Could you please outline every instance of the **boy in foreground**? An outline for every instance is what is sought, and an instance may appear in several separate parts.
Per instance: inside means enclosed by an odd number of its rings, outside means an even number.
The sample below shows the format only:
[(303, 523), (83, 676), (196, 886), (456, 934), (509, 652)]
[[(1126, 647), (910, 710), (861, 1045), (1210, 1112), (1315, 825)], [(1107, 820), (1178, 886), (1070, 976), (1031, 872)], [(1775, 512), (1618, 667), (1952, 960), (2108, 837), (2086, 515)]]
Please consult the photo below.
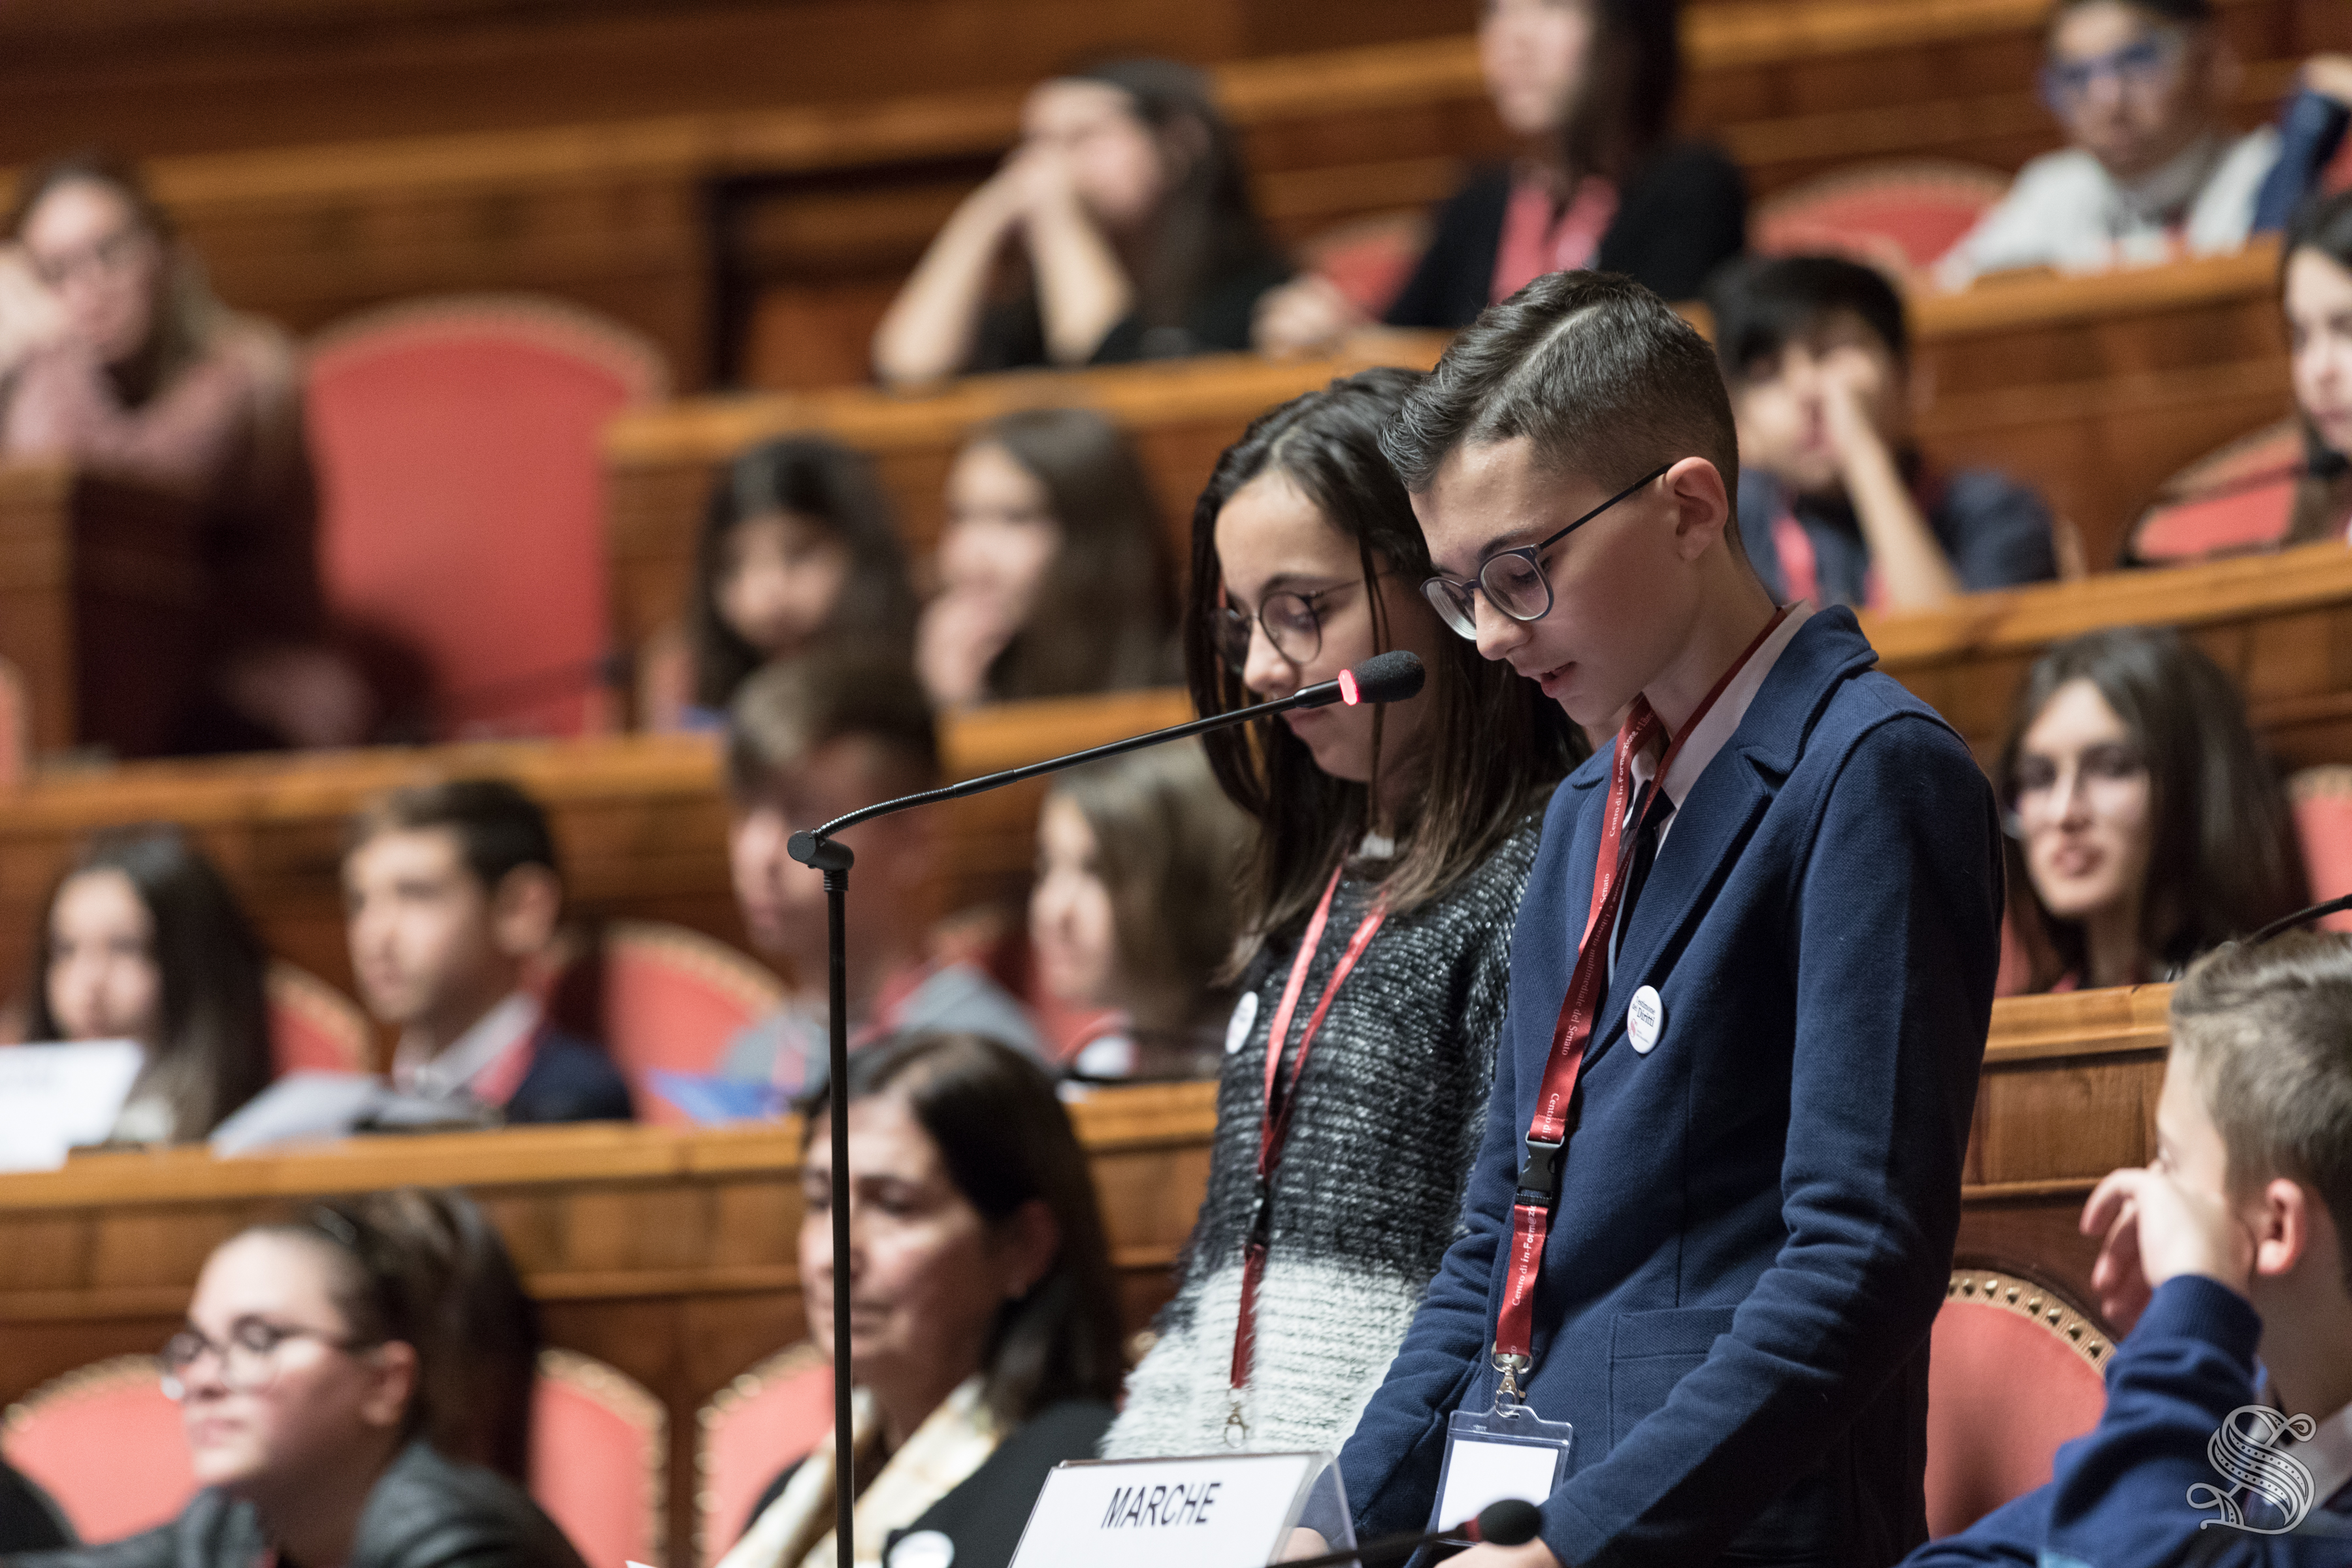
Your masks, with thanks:
[[(1537, 1542), (1465, 1552), (1461, 1566), (1711, 1563), (1727, 1552), (1780, 1563), (1883, 1564), (1923, 1541), (1926, 1353), (1957, 1233), (1960, 1173), (1997, 966), (2001, 851), (1992, 794), (1958, 736), (1884, 674), (1848, 610), (1776, 606), (1744, 554), (1732, 509), (1738, 468), (1730, 407), (1708, 346), (1664, 303), (1622, 278), (1558, 273), (1484, 314), (1408, 403), (1387, 438), (1442, 573), (1426, 589), (1451, 626), (1535, 681), (1580, 724), (1622, 721), (1616, 739), (1558, 790), (1514, 936), (1510, 1014), (1463, 1226), (1390, 1373), (1340, 1457), (1360, 1535), (1454, 1526), (1493, 1495), (1529, 1496), (1544, 1518)], [(1525, 1463), (1457, 1425), (1518, 1409), (1573, 1436), (1529, 1491)]]
[[(2352, 1220), (2352, 940), (2312, 933), (2222, 948), (2193, 967), (2171, 996), (2172, 1047), (2157, 1112), (2158, 1158), (2148, 1168), (2113, 1172), (2085, 1205), (2084, 1231), (2105, 1237), (2093, 1279), (2110, 1322), (2129, 1329), (2108, 1366), (2108, 1405), (2097, 1428), (2059, 1451), (2053, 1482), (1910, 1557), (1914, 1568), (1992, 1563), (2074, 1568), (2140, 1568), (2189, 1563), (2219, 1568), (2307, 1568), (2352, 1563), (2352, 1261), (2344, 1243)], [(2216, 1454), (2233, 1458), (2231, 1473), (2216, 1468)]]

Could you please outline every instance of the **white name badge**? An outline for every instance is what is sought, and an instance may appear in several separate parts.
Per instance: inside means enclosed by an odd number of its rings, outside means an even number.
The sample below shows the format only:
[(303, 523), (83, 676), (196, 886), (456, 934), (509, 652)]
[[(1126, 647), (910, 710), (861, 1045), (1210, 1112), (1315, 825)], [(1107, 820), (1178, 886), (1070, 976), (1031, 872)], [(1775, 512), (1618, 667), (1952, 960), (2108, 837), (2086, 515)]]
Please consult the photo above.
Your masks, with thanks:
[(144, 1062), (144, 1050), (132, 1041), (110, 1041), (71, 1044), (44, 1044), (0, 1048), (0, 1170), (41, 1170), (62, 1166), (70, 1148), (103, 1142), (110, 1134)]
[(1202, 1564), (1262, 1564), (1271, 1561), (1297, 1524), (1318, 1484), (1337, 1485), (1330, 1455), (1319, 1452), (1065, 1463), (1048, 1474), (1010, 1568), (1069, 1568), (1073, 1564), (1118, 1564), (1119, 1568), (1199, 1568)]

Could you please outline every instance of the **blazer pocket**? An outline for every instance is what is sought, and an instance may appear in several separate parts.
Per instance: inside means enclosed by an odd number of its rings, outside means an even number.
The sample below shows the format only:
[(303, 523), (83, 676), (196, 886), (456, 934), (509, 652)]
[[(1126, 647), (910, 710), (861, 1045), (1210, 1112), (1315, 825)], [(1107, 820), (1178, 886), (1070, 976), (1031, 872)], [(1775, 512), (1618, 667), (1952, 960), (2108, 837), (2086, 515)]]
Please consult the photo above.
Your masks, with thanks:
[(1676, 1384), (1704, 1362), (1717, 1338), (1731, 1331), (1736, 1310), (1730, 1308), (1689, 1308), (1621, 1314), (1612, 1319), (1610, 1365), (1610, 1440), (1612, 1449), (1641, 1421), (1665, 1403)]

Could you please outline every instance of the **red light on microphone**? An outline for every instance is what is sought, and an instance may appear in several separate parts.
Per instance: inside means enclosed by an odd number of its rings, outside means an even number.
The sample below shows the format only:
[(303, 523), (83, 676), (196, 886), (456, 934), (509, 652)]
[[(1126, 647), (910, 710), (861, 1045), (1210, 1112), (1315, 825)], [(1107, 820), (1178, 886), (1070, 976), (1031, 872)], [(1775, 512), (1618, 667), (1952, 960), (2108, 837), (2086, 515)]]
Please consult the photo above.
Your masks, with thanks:
[(1343, 702), (1349, 706), (1359, 705), (1360, 700), (1360, 693), (1353, 669), (1342, 669), (1338, 678)]

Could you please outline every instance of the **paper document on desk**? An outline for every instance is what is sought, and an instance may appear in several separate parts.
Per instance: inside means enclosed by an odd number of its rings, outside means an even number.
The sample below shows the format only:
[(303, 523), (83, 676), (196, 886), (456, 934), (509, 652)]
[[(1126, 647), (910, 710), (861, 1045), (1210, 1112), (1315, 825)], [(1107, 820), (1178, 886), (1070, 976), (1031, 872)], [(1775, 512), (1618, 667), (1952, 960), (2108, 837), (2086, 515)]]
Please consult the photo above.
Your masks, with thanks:
[(106, 1142), (143, 1064), (146, 1053), (135, 1041), (105, 1041), (66, 1044), (42, 1044), (0, 1048), (0, 1170), (49, 1170), (64, 1165), (69, 1149)]

